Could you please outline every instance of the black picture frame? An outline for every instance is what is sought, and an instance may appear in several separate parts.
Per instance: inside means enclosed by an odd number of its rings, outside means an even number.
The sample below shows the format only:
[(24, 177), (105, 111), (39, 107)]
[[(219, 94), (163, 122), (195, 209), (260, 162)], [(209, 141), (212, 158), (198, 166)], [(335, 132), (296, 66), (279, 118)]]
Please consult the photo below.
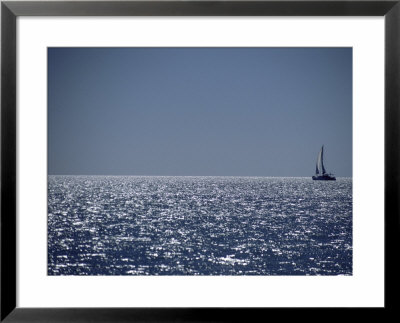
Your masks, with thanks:
[[(320, 312), (325, 309), (326, 313), (312, 315), (322, 320), (328, 314), (330, 318), (341, 317), (336, 311), (365, 310), (369, 318), (383, 320), (388, 313), (396, 311), (399, 282), (396, 262), (398, 254), (400, 224), (399, 211), (400, 149), (399, 151), (400, 89), (400, 0), (359, 0), (347, 1), (325, 0), (303, 1), (299, 0), (285, 1), (268, 0), (250, 1), (195, 1), (19, 1), (2, 1), (1, 6), (1, 239), (0, 268), (1, 272), (0, 289), (0, 322), (11, 322), (180, 322), (200, 322), (243, 321), (244, 316), (248, 322), (270, 319), (272, 314), (264, 311), (273, 311), (281, 317), (284, 311), (288, 311), (298, 319), (310, 317), (310, 310)], [(16, 170), (16, 43), (16, 20), (18, 16), (182, 16), (384, 16), (385, 20), (385, 187), (385, 308), (341, 309), (327, 308), (323, 309), (277, 308), (273, 309), (261, 308), (92, 308), (16, 308), (17, 291), (16, 236), (16, 193), (17, 189)]]

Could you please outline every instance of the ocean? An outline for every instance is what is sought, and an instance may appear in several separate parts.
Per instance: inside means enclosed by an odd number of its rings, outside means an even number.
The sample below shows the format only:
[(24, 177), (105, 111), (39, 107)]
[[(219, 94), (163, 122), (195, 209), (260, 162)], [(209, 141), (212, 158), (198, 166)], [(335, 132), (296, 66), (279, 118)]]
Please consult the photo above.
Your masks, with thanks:
[(137, 176), (63, 176), (49, 175), (48, 180), (48, 275), (352, 275), (352, 178), (339, 178), (335, 181), (314, 181), (310, 178), (229, 177)]

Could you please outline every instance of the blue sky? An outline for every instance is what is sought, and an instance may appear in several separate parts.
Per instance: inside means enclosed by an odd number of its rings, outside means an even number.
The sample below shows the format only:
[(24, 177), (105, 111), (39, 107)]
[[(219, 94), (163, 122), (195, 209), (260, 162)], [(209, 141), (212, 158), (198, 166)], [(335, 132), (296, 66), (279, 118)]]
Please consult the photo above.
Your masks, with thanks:
[(314, 172), (317, 154), (322, 144), (325, 144), (325, 162), (327, 170), (339, 176), (352, 176), (352, 48), (48, 48), (48, 174), (126, 175), (312, 176)]

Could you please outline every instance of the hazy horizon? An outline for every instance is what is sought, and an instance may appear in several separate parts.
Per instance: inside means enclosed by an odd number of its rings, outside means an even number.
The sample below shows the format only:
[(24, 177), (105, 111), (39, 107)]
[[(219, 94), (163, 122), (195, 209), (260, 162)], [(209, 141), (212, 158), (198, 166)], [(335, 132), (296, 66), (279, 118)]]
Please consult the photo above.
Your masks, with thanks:
[[(240, 177), (247, 178), (245, 177), (254, 178), (307, 178), (311, 176), (258, 176), (254, 175), (254, 176), (231, 175), (156, 175), (158, 174), (153, 175), (149, 175), (121, 174), (117, 175), (111, 174), (48, 174), (48, 176), (69, 176), (94, 177), (98, 176), (99, 177), (103, 176), (104, 177)], [(336, 178), (352, 178), (352, 176), (336, 176)]]

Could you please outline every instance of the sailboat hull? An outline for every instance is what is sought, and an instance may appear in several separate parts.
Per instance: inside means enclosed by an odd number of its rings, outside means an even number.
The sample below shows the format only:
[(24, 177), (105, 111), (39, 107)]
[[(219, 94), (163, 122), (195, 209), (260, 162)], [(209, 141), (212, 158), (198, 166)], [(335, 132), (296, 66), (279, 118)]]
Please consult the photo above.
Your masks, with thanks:
[(333, 176), (325, 174), (326, 175), (316, 176), (312, 176), (312, 179), (315, 180), (329, 181), (333, 181), (337, 179)]

